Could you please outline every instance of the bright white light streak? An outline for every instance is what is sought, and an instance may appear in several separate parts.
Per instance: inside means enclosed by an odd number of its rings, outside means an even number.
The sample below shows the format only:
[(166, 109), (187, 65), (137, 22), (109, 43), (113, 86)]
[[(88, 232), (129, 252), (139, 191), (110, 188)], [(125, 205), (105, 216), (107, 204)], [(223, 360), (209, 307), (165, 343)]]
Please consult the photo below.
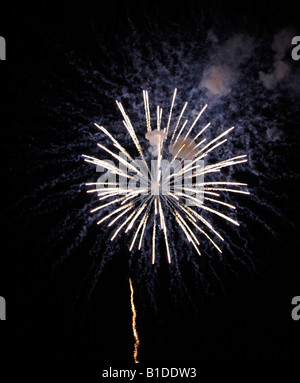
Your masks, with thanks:
[(173, 109), (176, 96), (177, 92), (177, 89), (175, 88), (172, 99), (169, 115), (166, 131), (166, 135), (168, 136), (169, 128), (172, 115), (172, 113)]
[(172, 144), (174, 138), (178, 127), (184, 112), (188, 104), (188, 103), (187, 101), (184, 105), (184, 106), (180, 114), (175, 127), (171, 138), (170, 144)]

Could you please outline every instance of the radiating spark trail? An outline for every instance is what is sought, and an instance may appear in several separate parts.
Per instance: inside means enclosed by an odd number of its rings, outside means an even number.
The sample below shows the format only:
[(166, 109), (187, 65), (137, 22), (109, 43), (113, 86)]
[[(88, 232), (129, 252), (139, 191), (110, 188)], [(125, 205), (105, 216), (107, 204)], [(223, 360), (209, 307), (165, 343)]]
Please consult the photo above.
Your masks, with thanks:
[[(175, 220), (188, 242), (192, 244), (196, 251), (200, 255), (199, 247), (200, 243), (194, 231), (195, 230), (209, 240), (218, 251), (223, 252), (207, 232), (211, 232), (223, 242), (223, 238), (207, 219), (202, 216), (203, 211), (218, 216), (234, 225), (240, 224), (229, 215), (218, 210), (220, 208), (236, 210), (235, 206), (221, 199), (223, 192), (228, 193), (249, 194), (248, 190), (242, 190), (248, 185), (244, 183), (225, 181), (203, 181), (204, 175), (219, 173), (223, 168), (247, 162), (247, 155), (243, 154), (221, 160), (215, 163), (203, 165), (203, 159), (227, 141), (226, 137), (234, 128), (228, 128), (209, 141), (204, 138), (200, 141), (196, 141), (210, 125), (210, 123), (199, 129), (195, 136), (190, 138), (196, 129), (196, 124), (208, 105), (203, 106), (186, 133), (183, 133), (188, 122), (187, 118), (179, 129), (179, 126), (187, 106), (186, 102), (174, 124), (172, 123), (177, 89), (175, 89), (172, 98), (166, 127), (162, 127), (162, 108), (156, 107), (156, 130), (151, 129), (151, 116), (148, 91), (143, 91), (144, 106), (146, 121), (145, 137), (150, 141), (152, 157), (147, 162), (141, 145), (131, 121), (120, 102), (116, 101), (118, 107), (123, 117), (123, 122), (138, 152), (138, 158), (130, 154), (108, 130), (99, 125), (95, 124), (110, 140), (119, 153), (115, 153), (102, 144), (98, 144), (99, 148), (110, 155), (114, 159), (119, 160), (119, 166), (114, 165), (112, 161), (102, 160), (83, 154), (85, 161), (106, 169), (108, 173), (115, 175), (115, 178), (106, 182), (90, 182), (85, 185), (92, 187), (87, 193), (97, 193), (99, 200), (109, 200), (95, 208), (90, 212), (98, 212), (110, 210), (96, 223), (107, 221), (108, 227), (118, 224), (110, 240), (114, 240), (123, 229), (126, 234), (135, 229), (128, 249), (132, 251), (136, 242), (138, 242), (138, 250), (141, 250), (145, 234), (151, 226), (152, 236), (152, 263), (155, 263), (157, 235), (163, 235), (168, 262), (171, 262), (169, 227), (170, 216)], [(135, 182), (138, 175), (140, 187)], [(175, 169), (175, 161), (181, 164)], [(186, 158), (192, 158), (186, 165)], [(137, 160), (141, 161), (143, 166), (139, 166)], [(184, 177), (184, 186), (180, 183)], [(163, 167), (167, 160), (168, 165)], [(152, 161), (155, 165), (152, 170)], [(120, 183), (116, 180), (118, 175)], [(120, 181), (125, 178), (125, 183)], [(172, 134), (168, 136), (169, 130)]]
[(137, 360), (138, 356), (139, 339), (136, 327), (136, 318), (137, 316), (134, 301), (134, 292), (132, 283), (131, 278), (129, 278), (130, 290), (131, 294), (130, 298), (132, 314), (132, 328), (135, 341), (134, 350), (133, 357), (134, 355), (134, 361), (135, 363), (139, 363), (138, 358)]
[(175, 127), (172, 135), (170, 143), (172, 144), (174, 137), (180, 122), (184, 112), (188, 104), (187, 101), (184, 105), (184, 106), (181, 112)]
[(170, 123), (172, 115), (172, 113), (173, 109), (176, 96), (177, 93), (177, 89), (175, 88), (173, 95), (172, 101), (170, 109), (168, 121), (166, 129), (167, 135), (168, 135)]

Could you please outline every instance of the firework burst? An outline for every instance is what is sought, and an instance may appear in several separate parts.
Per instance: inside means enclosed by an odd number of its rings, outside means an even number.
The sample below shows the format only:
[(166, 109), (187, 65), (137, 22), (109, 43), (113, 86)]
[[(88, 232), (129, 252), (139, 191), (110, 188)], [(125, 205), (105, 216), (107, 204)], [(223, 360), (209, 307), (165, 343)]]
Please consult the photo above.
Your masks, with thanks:
[(218, 216), (237, 226), (240, 224), (227, 214), (208, 206), (206, 202), (223, 206), (228, 209), (235, 209), (235, 206), (226, 202), (221, 199), (222, 192), (249, 194), (245, 189), (247, 184), (243, 183), (223, 181), (205, 182), (203, 177), (207, 174), (220, 172), (223, 168), (246, 162), (246, 154), (235, 156), (207, 166), (204, 161), (207, 155), (227, 141), (226, 135), (230, 133), (234, 128), (229, 128), (208, 142), (203, 134), (210, 124), (205, 125), (195, 134), (195, 126), (208, 105), (203, 107), (188, 128), (188, 120), (182, 122), (187, 103), (185, 103), (176, 121), (172, 124), (172, 115), (177, 92), (175, 88), (172, 98), (166, 126), (162, 129), (162, 108), (157, 105), (155, 130), (151, 126), (151, 120), (148, 91), (143, 91), (144, 104), (146, 121), (145, 137), (149, 142), (150, 146), (148, 151), (144, 152), (135, 130), (121, 103), (116, 101), (118, 107), (123, 117), (123, 123), (129, 134), (138, 153), (138, 157), (133, 158), (121, 144), (107, 129), (102, 126), (95, 124), (111, 141), (118, 154), (101, 144), (97, 145), (114, 160), (118, 160), (118, 166), (111, 160), (103, 160), (83, 154), (85, 161), (93, 164), (105, 171), (106, 179), (101, 178), (96, 182), (85, 184), (92, 187), (87, 193), (96, 192), (99, 198), (100, 204), (90, 212), (109, 211), (97, 223), (108, 221), (108, 227), (116, 226), (111, 238), (113, 241), (122, 230), (126, 233), (133, 230), (133, 235), (129, 246), (130, 252), (136, 244), (140, 251), (147, 229), (152, 233), (152, 263), (155, 263), (157, 235), (162, 232), (166, 249), (168, 263), (172, 262), (169, 243), (168, 221), (172, 215), (188, 242), (192, 244), (196, 251), (200, 256), (198, 232), (207, 238), (218, 251), (222, 252), (212, 237), (212, 233), (223, 242), (223, 238), (201, 213), (205, 211)]

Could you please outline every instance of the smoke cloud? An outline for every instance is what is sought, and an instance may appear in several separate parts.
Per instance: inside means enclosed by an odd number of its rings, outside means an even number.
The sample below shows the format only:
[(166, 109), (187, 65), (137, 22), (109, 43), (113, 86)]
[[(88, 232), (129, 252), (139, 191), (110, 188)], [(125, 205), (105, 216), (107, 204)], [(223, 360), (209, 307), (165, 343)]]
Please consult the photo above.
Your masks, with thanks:
[[(249, 36), (238, 34), (228, 39), (221, 45), (216, 45), (216, 50), (210, 55), (210, 65), (204, 70), (200, 86), (205, 89), (207, 97), (211, 98), (217, 96), (221, 97), (229, 94), (231, 91), (234, 84), (237, 80), (240, 74), (240, 67), (251, 57), (254, 47), (254, 40)], [(218, 42), (216, 36), (210, 31), (208, 35), (208, 40), (214, 43)]]
[(291, 48), (291, 40), (295, 33), (294, 31), (288, 28), (284, 28), (273, 36), (272, 50), (274, 51), (274, 60), (272, 70), (268, 73), (260, 71), (259, 74), (259, 79), (266, 89), (270, 90), (275, 89), (278, 84), (288, 77), (291, 71), (290, 65), (285, 61), (283, 61), (287, 53)]

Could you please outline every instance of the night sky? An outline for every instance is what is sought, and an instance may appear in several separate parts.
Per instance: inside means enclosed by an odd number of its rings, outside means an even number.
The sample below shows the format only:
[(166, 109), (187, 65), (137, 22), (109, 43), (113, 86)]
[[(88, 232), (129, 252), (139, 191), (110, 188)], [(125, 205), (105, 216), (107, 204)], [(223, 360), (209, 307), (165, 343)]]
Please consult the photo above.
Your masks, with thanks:
[[(44, 0), (33, 8), (27, 6), (8, 10), (1, 17), (0, 34), (6, 38), (8, 60), (0, 65), (2, 82), (8, 85), (1, 97), (2, 134), (1, 145), (4, 196), (2, 201), (4, 244), (1, 258), (13, 260), (12, 274), (16, 284), (16, 311), (7, 313), (7, 320), (15, 315), (17, 342), (23, 359), (33, 358), (54, 364), (59, 361), (92, 362), (97, 373), (106, 366), (118, 367), (133, 364), (129, 275), (134, 283), (138, 330), (140, 341), (139, 357), (142, 366), (169, 366), (200, 367), (208, 360), (252, 361), (257, 360), (296, 360), (300, 355), (300, 325), (291, 318), (291, 299), (299, 293), (299, 201), (300, 61), (291, 60), (291, 37), (300, 35), (299, 22), (292, 2), (275, 3), (263, 1), (234, 2), (230, 1), (144, 1), (136, 2), (111, 0), (63, 7)], [(198, 128), (210, 121), (211, 127), (205, 137), (210, 140), (232, 125), (236, 127), (227, 142), (211, 154), (210, 161), (219, 161), (227, 157), (247, 153), (249, 161), (223, 171), (220, 179), (247, 183), (250, 195), (227, 194), (225, 200), (238, 206), (232, 217), (240, 223), (239, 228), (209, 214), (203, 214), (225, 238), (221, 256), (206, 239), (200, 236), (201, 258), (187, 242), (179, 229), (170, 221), (170, 244), (173, 262), (168, 265), (162, 236), (158, 244), (159, 254), (156, 265), (151, 266), (151, 248), (146, 238), (142, 252), (128, 250), (130, 236), (122, 233), (113, 243), (109, 239), (113, 231), (106, 224), (96, 225), (100, 215), (89, 213), (97, 204), (97, 197), (86, 193), (85, 182), (95, 182), (99, 176), (93, 166), (84, 162), (81, 154), (102, 157), (97, 142), (107, 144), (107, 138), (94, 126), (94, 122), (104, 125), (130, 152), (136, 154), (114, 100), (122, 101), (143, 145), (147, 146), (142, 91), (149, 90), (151, 113), (155, 113), (157, 104), (168, 110), (174, 88), (179, 89), (173, 115), (178, 116), (185, 101), (190, 102), (185, 116), (192, 121), (204, 104), (209, 103)], [(0, 293), (9, 301), (11, 292), (4, 284)]]

